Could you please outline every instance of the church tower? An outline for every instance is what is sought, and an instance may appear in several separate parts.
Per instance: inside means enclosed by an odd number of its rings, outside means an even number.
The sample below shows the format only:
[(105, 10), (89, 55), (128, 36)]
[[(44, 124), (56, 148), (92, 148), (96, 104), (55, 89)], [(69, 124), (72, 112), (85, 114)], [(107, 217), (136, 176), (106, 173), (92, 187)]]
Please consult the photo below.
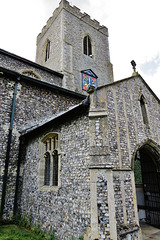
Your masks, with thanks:
[(74, 6), (72, 7), (67, 0), (62, 0), (60, 3), (58, 8), (54, 11), (52, 16), (47, 22), (38, 36), (37, 41), (36, 62), (53, 70), (60, 72), (64, 74), (62, 85), (62, 87), (72, 90), (77, 92), (84, 93), (84, 90), (82, 90), (82, 75), (81, 71), (91, 69), (94, 74), (98, 77), (97, 82), (97, 86), (101, 86), (113, 82), (112, 64), (110, 63), (110, 59), (108, 37), (108, 30), (105, 26), (101, 26), (96, 20), (92, 20), (88, 14), (79, 12), (81, 10)]

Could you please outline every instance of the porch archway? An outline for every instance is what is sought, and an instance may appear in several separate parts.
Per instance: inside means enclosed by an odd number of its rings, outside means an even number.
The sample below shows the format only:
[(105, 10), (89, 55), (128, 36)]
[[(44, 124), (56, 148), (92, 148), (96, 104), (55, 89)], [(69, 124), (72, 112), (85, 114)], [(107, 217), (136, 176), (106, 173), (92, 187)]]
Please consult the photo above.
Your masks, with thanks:
[(137, 203), (139, 219), (140, 222), (145, 222), (156, 227), (160, 228), (160, 146), (151, 140), (148, 140), (143, 143), (139, 145), (134, 155), (133, 163), (132, 161), (132, 166), (134, 170), (135, 176), (136, 189)]

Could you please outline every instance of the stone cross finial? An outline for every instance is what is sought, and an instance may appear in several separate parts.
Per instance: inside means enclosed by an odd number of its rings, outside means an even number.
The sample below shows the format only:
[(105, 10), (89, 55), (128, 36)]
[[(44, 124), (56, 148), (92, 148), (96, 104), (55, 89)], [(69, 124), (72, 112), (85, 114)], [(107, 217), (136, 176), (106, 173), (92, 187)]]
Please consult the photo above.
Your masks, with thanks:
[(136, 63), (133, 59), (131, 62), (131, 64), (133, 68), (133, 74), (132, 75), (134, 76), (138, 74), (138, 72), (136, 72)]
[(133, 68), (134, 72), (136, 72), (136, 63), (133, 59), (131, 62), (131, 64)]

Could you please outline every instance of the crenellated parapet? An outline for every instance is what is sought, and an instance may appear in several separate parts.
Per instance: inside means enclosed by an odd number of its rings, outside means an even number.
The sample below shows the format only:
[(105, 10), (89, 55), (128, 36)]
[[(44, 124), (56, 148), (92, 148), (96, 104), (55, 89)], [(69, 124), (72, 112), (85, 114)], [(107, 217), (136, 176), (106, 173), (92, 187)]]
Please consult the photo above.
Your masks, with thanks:
[(82, 13), (79, 8), (78, 8), (75, 6), (71, 6), (68, 1), (64, 0), (63, 0), (59, 3), (59, 7), (55, 9), (55, 10), (52, 15), (48, 20), (46, 24), (43, 28), (41, 32), (41, 34), (40, 32), (37, 38), (37, 41), (42, 37), (49, 28), (54, 21), (62, 10), (64, 9), (72, 14), (78, 18), (82, 21), (85, 22), (91, 26), (96, 29), (100, 32), (108, 36), (108, 28), (105, 26), (100, 24), (97, 20), (93, 19), (86, 13)]

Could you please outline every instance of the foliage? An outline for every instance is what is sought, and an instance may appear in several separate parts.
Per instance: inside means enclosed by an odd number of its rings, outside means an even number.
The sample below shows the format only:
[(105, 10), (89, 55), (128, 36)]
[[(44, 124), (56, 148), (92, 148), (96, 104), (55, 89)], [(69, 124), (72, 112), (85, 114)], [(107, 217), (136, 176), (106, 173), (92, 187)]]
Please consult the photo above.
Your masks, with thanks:
[[(53, 231), (48, 234), (46, 234), (41, 230), (40, 225), (38, 222), (36, 227), (31, 224), (32, 219), (32, 215), (31, 213), (28, 219), (30, 220), (27, 220), (27, 218), (23, 216), (22, 217), (20, 213), (15, 216), (13, 220), (13, 222), (17, 225), (12, 224), (4, 225), (0, 225), (0, 240), (42, 240), (56, 240), (54, 231)], [(79, 237), (77, 240), (82, 240), (83, 240), (83, 237)], [(76, 240), (75, 238), (73, 236), (71, 240)]]
[[(22, 227), (12, 224), (8, 225), (0, 225), (0, 240), (35, 240), (56, 240), (54, 232), (50, 233), (49, 235), (45, 235), (43, 232), (38, 230), (38, 228), (33, 228), (33, 227), (29, 230), (23, 227)], [(83, 237), (79, 237), (77, 240), (83, 240)], [(76, 240), (75, 238), (70, 239), (72, 240)]]
[(40, 225), (38, 222), (37, 226), (33, 226), (31, 223), (32, 219), (32, 214), (30, 214), (29, 218), (29, 222), (26, 217), (20, 215), (22, 214), (18, 213), (16, 217), (15, 222), (19, 227), (28, 228), (26, 229), (30, 230), (30, 233), (38, 237), (38, 238), (35, 239), (42, 240), (40, 239), (47, 240), (56, 240), (54, 233), (54, 231), (49, 234), (46, 234), (41, 230)]
[(45, 240), (55, 240), (55, 238), (56, 240), (55, 235), (53, 231), (51, 234), (45, 237)]
[(15, 225), (1, 225), (0, 228), (0, 240), (28, 240), (26, 239), (34, 240), (40, 240), (45, 239), (44, 237), (42, 238), (41, 236), (37, 235), (31, 231), (26, 229), (22, 227), (19, 227)]
[(141, 164), (139, 160), (140, 159), (136, 159), (134, 164), (134, 168), (135, 182), (137, 184), (142, 184), (142, 177), (141, 168)]

